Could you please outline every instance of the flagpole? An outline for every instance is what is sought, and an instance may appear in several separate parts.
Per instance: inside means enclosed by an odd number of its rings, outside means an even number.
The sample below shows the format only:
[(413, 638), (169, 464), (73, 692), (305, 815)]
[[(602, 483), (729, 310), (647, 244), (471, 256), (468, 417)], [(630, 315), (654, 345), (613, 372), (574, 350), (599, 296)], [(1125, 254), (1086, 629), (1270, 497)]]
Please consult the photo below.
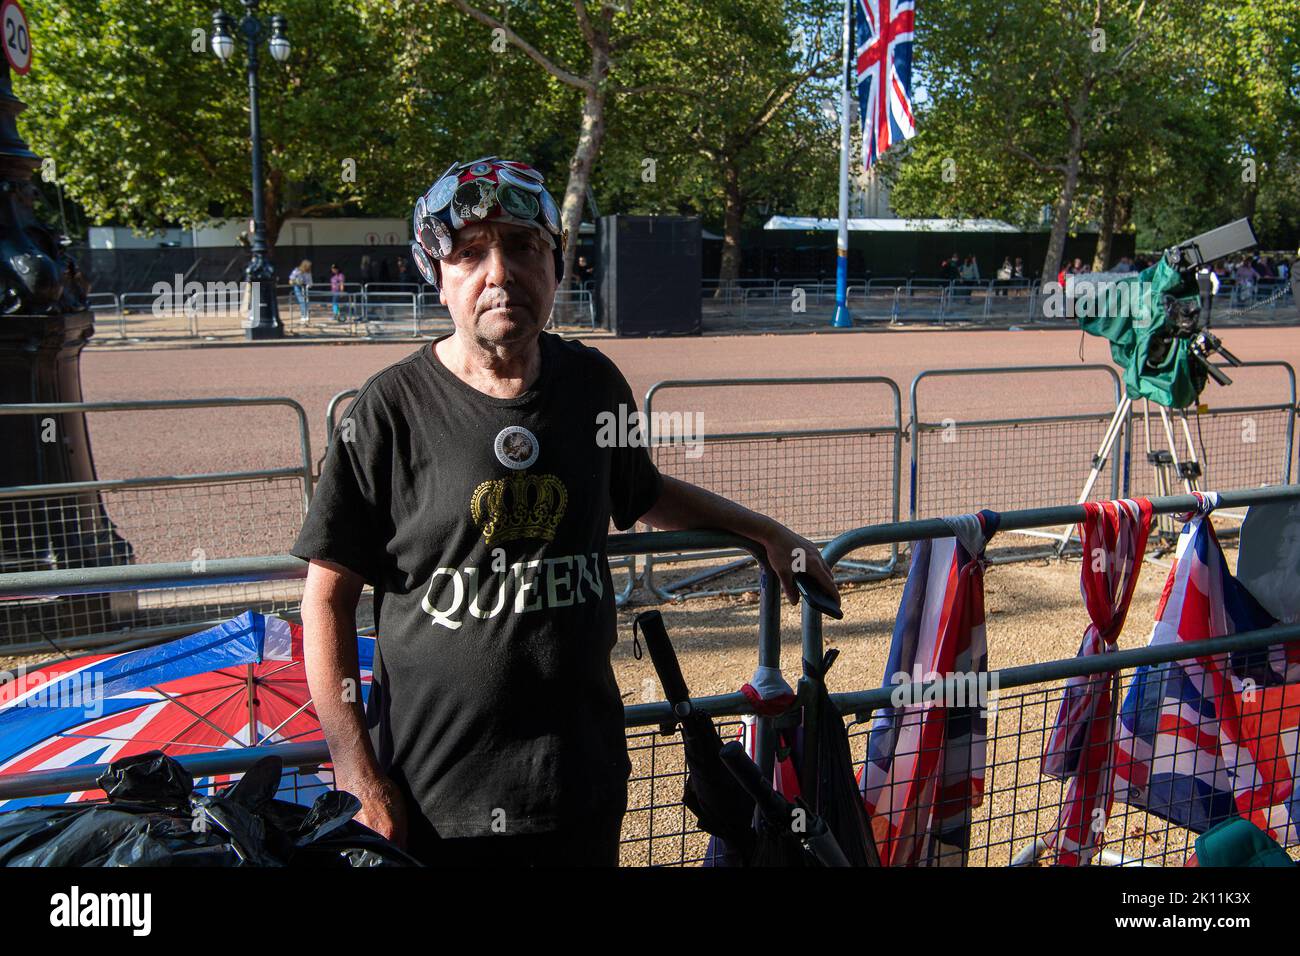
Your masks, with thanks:
[(854, 325), (847, 304), (848, 254), (848, 216), (850, 145), (850, 101), (852, 54), (852, 0), (845, 0), (843, 16), (843, 53), (844, 63), (841, 94), (841, 142), (839, 176), (839, 213), (837, 247), (836, 294), (836, 308), (831, 327), (848, 328)]

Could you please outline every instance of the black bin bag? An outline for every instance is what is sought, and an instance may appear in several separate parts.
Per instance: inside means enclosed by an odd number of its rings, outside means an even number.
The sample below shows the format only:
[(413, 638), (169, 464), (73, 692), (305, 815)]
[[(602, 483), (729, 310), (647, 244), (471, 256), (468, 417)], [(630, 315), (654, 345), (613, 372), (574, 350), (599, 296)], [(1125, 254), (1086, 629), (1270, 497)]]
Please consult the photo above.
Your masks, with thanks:
[(172, 758), (156, 750), (115, 762), (96, 780), (109, 802), (28, 807), (0, 813), (0, 866), (62, 866), (85, 867), (130, 866), (252, 866), (321, 868), (419, 865), (416, 861), (386, 839), (352, 819), (361, 807), (357, 797), (342, 791), (325, 791), (310, 808), (275, 799), (283, 768), (279, 757), (269, 756), (258, 761), (238, 781), (215, 796), (194, 793), (192, 777)]

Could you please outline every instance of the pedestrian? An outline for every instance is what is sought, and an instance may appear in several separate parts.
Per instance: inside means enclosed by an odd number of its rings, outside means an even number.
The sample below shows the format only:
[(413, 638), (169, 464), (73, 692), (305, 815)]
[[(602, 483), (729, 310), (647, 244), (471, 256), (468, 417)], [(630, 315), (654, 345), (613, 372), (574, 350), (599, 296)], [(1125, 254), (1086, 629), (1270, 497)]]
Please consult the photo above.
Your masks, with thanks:
[(1244, 257), (1236, 269), (1234, 276), (1236, 283), (1236, 288), (1234, 292), (1234, 301), (1244, 303), (1253, 299), (1255, 288), (1259, 275), (1249, 257)]
[(289, 283), (300, 307), (300, 324), (307, 324), (309, 320), (309, 290), (312, 283), (311, 266), (310, 260), (305, 259), (290, 273)]
[(1004, 261), (997, 271), (996, 276), (999, 288), (999, 295), (1006, 296), (1006, 284), (1009, 283), (1013, 276), (1013, 266), (1010, 257), (1004, 257)]
[(344, 274), (337, 264), (332, 264), (330, 282), (332, 301), (332, 314), (335, 322), (344, 322), (340, 308), (340, 301), (344, 290), (345, 278)]
[(396, 258), (396, 282), (405, 284), (410, 281), (406, 257), (400, 256)]
[(967, 284), (961, 294), (964, 296), (970, 296), (972, 292), (970, 285), (979, 281), (979, 271), (974, 255), (966, 257), (960, 269), (959, 275), (963, 283)]
[(940, 277), (950, 282), (958, 280), (961, 276), (960, 267), (960, 261), (958, 256), (955, 252), (942, 264)]
[[(424, 280), (437, 287), (455, 328), (369, 378), (348, 409), (353, 429), (336, 431), (293, 553), (309, 563), (302, 607), (306, 674), (339, 789), (360, 798), (358, 820), (433, 866), (617, 865), (629, 772), (622, 699), (610, 661), (618, 619), (605, 546), (610, 523), (625, 531), (638, 521), (660, 529), (715, 528), (758, 542), (787, 598), (797, 601), (794, 568), (801, 567), (832, 594), (836, 585), (816, 546), (770, 518), (658, 471), (630, 418), (637, 399), (617, 366), (597, 349), (544, 332), (561, 279), (566, 238), (553, 214), (556, 206), (531, 167), (490, 158), (452, 165), (429, 194), (452, 197), (440, 206), (422, 204), (411, 253)], [(368, 705), (339, 689), (358, 686), (355, 609), (364, 583), (373, 585), (377, 640)]]

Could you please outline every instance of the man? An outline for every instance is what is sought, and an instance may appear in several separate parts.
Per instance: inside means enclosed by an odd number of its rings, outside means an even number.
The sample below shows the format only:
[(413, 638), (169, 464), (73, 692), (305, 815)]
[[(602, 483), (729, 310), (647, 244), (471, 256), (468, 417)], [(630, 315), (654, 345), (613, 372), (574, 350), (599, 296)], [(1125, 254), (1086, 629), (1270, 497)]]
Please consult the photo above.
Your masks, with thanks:
[[(660, 529), (719, 528), (759, 541), (791, 602), (797, 600), (792, 568), (799, 560), (827, 588), (835, 584), (814, 545), (772, 520), (687, 483), (659, 474), (641, 443), (605, 441), (599, 420), (625, 421), (636, 401), (617, 367), (595, 350), (544, 332), (562, 270), (564, 242), (554, 201), (531, 166), (489, 158), (452, 166), (416, 204), (413, 259), (451, 314), (456, 329), (372, 377), (360, 390), (331, 448), (294, 554), (310, 562), (302, 609), (308, 681), (334, 765), (337, 785), (363, 801), (359, 819), (430, 865), (616, 864), (628, 773), (622, 703), (608, 655), (616, 640), (613, 585), (605, 554), (609, 521), (624, 530), (639, 520)], [(373, 585), (378, 642), (369, 707), (356, 703), (355, 606), (366, 581)]]

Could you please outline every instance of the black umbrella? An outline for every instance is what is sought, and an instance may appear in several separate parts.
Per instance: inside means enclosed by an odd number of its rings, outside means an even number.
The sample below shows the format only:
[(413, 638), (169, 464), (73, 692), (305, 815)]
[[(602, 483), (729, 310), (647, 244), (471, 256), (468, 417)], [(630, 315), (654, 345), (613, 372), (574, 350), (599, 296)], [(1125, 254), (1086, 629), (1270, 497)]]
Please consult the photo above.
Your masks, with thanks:
[(759, 808), (754, 847), (746, 862), (752, 867), (807, 866), (847, 867), (851, 865), (825, 822), (813, 812), (801, 797), (794, 804), (787, 800), (765, 779), (740, 742), (731, 742), (722, 747), (720, 756), (723, 763)]
[(753, 825), (755, 802), (721, 761), (722, 742), (710, 717), (693, 709), (682, 672), (659, 611), (653, 610), (638, 615), (634, 623), (634, 634), (639, 630), (650, 653), (651, 660), (682, 732), (687, 773), (682, 802), (698, 817), (700, 828), (716, 837), (726, 845), (726, 856), (736, 855), (743, 861), (752, 854), (755, 842)]
[[(846, 728), (828, 693), (824, 678), (839, 653), (832, 648), (818, 662), (804, 661), (801, 695), (804, 702), (800, 775), (802, 796), (827, 825), (851, 865), (873, 867), (881, 865), (864, 802), (856, 779)], [(795, 582), (805, 602), (821, 613), (839, 620), (843, 617), (838, 595), (828, 591), (815, 579), (806, 573), (795, 574)]]
[(805, 692), (809, 694), (805, 707), (805, 719), (802, 751), (801, 786), (804, 798), (826, 824), (852, 866), (875, 867), (881, 866), (869, 819), (853, 766), (847, 731), (841, 717), (830, 698), (823, 678), (839, 653), (833, 649), (826, 652), (819, 669), (805, 667)]

